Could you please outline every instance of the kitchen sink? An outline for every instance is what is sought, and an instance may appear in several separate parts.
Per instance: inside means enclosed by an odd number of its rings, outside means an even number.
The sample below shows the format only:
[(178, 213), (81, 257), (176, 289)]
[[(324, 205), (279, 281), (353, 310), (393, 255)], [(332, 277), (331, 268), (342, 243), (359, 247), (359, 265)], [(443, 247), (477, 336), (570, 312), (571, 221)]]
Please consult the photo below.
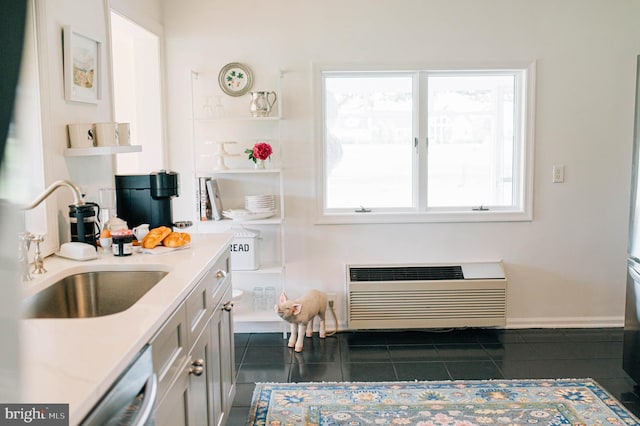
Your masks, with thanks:
[(129, 308), (161, 280), (169, 272), (161, 271), (94, 271), (74, 274), (61, 279), (43, 290), (25, 300), (23, 318), (84, 318), (99, 317), (124, 311)]

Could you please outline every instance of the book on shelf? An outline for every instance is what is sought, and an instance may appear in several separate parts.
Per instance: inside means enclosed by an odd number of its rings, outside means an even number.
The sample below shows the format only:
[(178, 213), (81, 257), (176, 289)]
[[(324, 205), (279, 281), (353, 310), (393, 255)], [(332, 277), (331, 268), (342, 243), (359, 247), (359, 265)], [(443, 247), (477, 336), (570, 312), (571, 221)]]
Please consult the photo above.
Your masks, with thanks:
[(212, 179), (209, 177), (197, 177), (198, 181), (196, 187), (196, 205), (198, 216), (200, 221), (212, 220), (213, 216), (211, 206), (207, 193), (207, 185), (206, 187), (207, 180)]
[(223, 219), (222, 210), (223, 212), (222, 202), (220, 196), (219, 187), (216, 179), (208, 179), (206, 183), (207, 192), (209, 197), (209, 202), (211, 206), (211, 210), (213, 219), (217, 221)]

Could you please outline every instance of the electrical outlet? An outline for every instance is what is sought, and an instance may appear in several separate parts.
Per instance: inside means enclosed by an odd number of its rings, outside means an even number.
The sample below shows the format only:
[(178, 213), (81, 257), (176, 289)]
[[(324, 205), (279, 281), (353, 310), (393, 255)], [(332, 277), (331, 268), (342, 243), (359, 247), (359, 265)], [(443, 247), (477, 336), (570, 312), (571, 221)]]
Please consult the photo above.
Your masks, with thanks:
[(326, 293), (328, 305), (332, 308), (335, 307), (336, 300), (337, 296), (337, 294), (332, 292), (328, 292), (330, 293)]
[(552, 182), (555, 183), (564, 183), (564, 165), (554, 165), (553, 168), (553, 175)]

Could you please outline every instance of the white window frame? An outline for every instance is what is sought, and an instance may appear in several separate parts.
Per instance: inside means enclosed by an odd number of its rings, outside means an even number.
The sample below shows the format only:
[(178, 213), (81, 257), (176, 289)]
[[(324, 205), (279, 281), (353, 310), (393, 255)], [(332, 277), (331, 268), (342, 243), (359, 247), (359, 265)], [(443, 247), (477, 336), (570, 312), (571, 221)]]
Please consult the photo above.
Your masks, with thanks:
[[(445, 64), (400, 67), (394, 66), (339, 64), (313, 64), (315, 107), (316, 173), (316, 224), (412, 223), (445, 222), (490, 222), (513, 221), (531, 221), (533, 209), (533, 172), (534, 150), (535, 73), (536, 67), (535, 62), (507, 62), (496, 64), (457, 64), (453, 67)], [(524, 107), (518, 112), (522, 125), (519, 130), (523, 143), (517, 147), (521, 172), (518, 192), (520, 199), (514, 202), (519, 209), (496, 208), (484, 211), (426, 208), (425, 198), (416, 200), (416, 208), (399, 211), (391, 209), (383, 210), (375, 210), (365, 213), (358, 213), (354, 211), (328, 211), (325, 207), (325, 182), (324, 140), (324, 73), (358, 72), (365, 73), (397, 71), (401, 73), (475, 71), (516, 71), (520, 73), (524, 91), (519, 92), (525, 98), (518, 104)], [(425, 140), (427, 131), (426, 116), (417, 111), (419, 105), (415, 105), (417, 117), (414, 123), (414, 133), (419, 139), (420, 150), (426, 150)], [(426, 185), (414, 177), (414, 185)], [(426, 91), (426, 84), (420, 84), (420, 90)], [(417, 174), (422, 175), (425, 170), (419, 170)]]

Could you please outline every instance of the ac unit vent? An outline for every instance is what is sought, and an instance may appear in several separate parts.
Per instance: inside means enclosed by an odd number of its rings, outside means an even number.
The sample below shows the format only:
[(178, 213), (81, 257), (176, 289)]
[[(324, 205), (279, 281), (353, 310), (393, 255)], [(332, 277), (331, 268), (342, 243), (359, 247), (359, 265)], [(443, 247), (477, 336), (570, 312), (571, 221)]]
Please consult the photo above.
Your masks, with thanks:
[(485, 262), (481, 263), (403, 265), (347, 265), (348, 323), (351, 329), (378, 329), (505, 326), (506, 322), (507, 281), (501, 262)]
[(422, 281), (426, 280), (430, 281), (439, 280), (457, 280), (464, 279), (463, 271), (461, 266), (399, 266), (395, 267), (353, 267), (349, 270), (351, 282), (391, 281)]

